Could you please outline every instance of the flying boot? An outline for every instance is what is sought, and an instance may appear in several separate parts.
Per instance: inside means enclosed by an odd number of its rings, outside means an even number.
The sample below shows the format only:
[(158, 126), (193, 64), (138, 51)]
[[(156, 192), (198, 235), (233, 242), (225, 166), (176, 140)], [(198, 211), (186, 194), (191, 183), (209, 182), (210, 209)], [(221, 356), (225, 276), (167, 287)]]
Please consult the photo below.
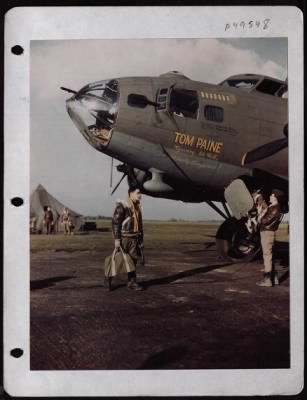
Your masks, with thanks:
[(112, 289), (111, 282), (112, 284), (112, 277), (105, 277), (103, 286), (105, 291), (111, 291)]
[(266, 287), (272, 287), (271, 272), (267, 272), (265, 273), (264, 274), (262, 280), (261, 280), (258, 282), (255, 283), (259, 286)]
[(127, 287), (128, 289), (136, 291), (142, 291), (144, 289), (138, 282), (137, 284), (136, 277), (132, 277), (128, 282)]

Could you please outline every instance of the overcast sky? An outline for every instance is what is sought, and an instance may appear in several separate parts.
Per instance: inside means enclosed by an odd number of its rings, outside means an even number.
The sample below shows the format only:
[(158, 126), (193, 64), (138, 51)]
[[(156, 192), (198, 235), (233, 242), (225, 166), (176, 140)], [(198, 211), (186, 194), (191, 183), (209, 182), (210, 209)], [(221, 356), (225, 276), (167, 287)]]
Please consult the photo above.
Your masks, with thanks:
[[(62, 86), (77, 90), (91, 82), (106, 79), (127, 76), (156, 76), (168, 71), (179, 70), (191, 79), (211, 83), (218, 83), (231, 75), (242, 73), (252, 73), (263, 74), (282, 79), (287, 78), (287, 38), (250, 38), (248, 39), (214, 39), (110, 40), (81, 40), (35, 41), (31, 43), (31, 191), (41, 184), (54, 196), (67, 206), (84, 215), (112, 215), (116, 198), (127, 198), (127, 182), (123, 182), (115, 194), (111, 198), (110, 177), (111, 159), (90, 146), (73, 124), (66, 111), (65, 101), (70, 95), (58, 89)], [(168, 219), (173, 218), (191, 220), (219, 219), (218, 214), (205, 204), (185, 204), (181, 202), (143, 197), (144, 219)], [(113, 168), (113, 187), (122, 176)], [(114, 166), (120, 163), (116, 161)]]

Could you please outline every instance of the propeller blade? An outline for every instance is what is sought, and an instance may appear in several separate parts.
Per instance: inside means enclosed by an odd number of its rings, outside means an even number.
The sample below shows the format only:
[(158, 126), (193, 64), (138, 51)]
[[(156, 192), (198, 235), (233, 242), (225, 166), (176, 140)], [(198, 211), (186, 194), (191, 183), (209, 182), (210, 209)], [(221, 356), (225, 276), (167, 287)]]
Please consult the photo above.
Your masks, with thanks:
[(282, 150), (288, 146), (288, 138), (281, 138), (268, 143), (258, 147), (244, 154), (243, 159), (242, 157), (241, 165), (243, 166), (250, 163), (262, 160), (275, 154)]
[(124, 173), (119, 181), (111, 193), (111, 195), (113, 195), (120, 185), (123, 180), (127, 175), (128, 174)]

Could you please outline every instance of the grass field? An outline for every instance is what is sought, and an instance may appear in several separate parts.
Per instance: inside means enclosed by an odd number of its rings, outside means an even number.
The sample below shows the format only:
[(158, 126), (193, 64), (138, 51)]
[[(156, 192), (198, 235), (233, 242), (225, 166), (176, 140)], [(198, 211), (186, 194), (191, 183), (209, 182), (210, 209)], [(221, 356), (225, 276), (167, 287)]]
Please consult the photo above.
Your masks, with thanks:
[[(147, 249), (153, 248), (168, 249), (188, 245), (190, 249), (194, 244), (196, 247), (200, 244), (215, 242), (215, 234), (221, 222), (196, 222), (182, 221), (178, 222), (160, 221), (144, 221), (145, 245)], [(77, 234), (70, 236), (66, 236), (61, 233), (53, 235), (31, 235), (30, 240), (30, 252), (47, 251), (96, 251), (109, 249), (113, 249), (113, 240), (111, 230), (111, 220), (96, 220), (97, 228), (106, 230), (102, 232), (92, 232), (88, 234)], [(281, 224), (277, 234), (277, 240), (282, 241), (288, 241), (288, 237), (287, 224)]]

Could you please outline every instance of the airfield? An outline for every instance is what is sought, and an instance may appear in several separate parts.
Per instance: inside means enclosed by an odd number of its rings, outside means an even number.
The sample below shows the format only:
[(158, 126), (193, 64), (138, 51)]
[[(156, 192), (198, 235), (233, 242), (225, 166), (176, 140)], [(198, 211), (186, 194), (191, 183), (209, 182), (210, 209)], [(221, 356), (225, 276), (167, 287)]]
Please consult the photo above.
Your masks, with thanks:
[(62, 234), (50, 235), (31, 235), (31, 288), (30, 366), (31, 370), (84, 370), (227, 369), (290, 368), (289, 293), (289, 252), (287, 226), (283, 223), (277, 233), (276, 254), (276, 269), (279, 273), (280, 285), (270, 288), (259, 287), (255, 284), (261, 277), (262, 260), (260, 255), (254, 262), (231, 264), (221, 259), (216, 251), (214, 237), (219, 223), (174, 221), (170, 222), (145, 221), (145, 266), (138, 266), (138, 280), (146, 289), (140, 292), (129, 291), (126, 287), (126, 275), (115, 279), (113, 292), (103, 291), (103, 262), (105, 257), (111, 254), (113, 243), (110, 230), (110, 220), (100, 221), (101, 231), (82, 235), (66, 236)]

